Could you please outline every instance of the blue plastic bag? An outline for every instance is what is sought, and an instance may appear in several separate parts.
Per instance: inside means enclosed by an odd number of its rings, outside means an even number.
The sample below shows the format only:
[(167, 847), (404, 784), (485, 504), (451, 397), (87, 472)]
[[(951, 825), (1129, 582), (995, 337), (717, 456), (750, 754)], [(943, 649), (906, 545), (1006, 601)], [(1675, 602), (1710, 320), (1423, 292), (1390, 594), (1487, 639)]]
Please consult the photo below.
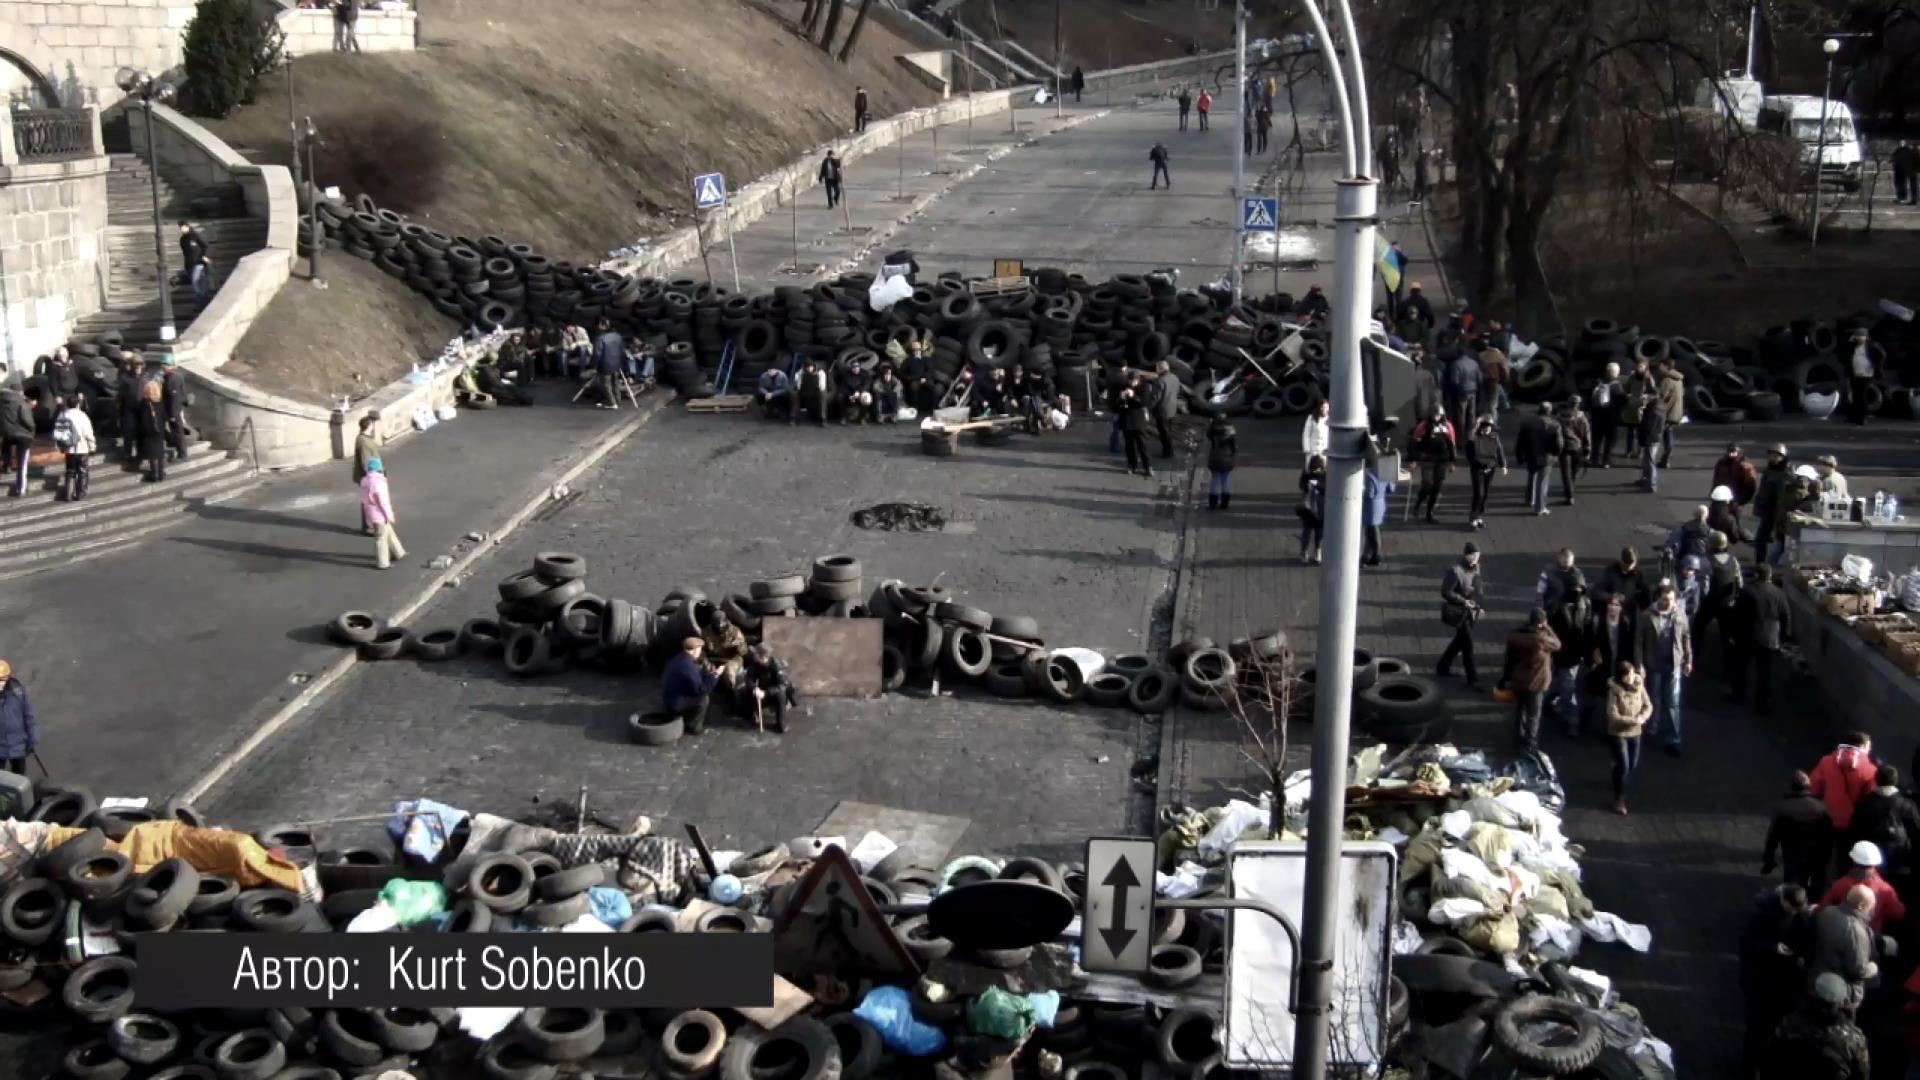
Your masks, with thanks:
[(1061, 1003), (1061, 995), (1056, 991), (1051, 990), (1043, 992), (1030, 993), (1025, 996), (1033, 1012), (1034, 1023), (1041, 1029), (1053, 1029), (1056, 1016)]
[(854, 1011), (854, 1015), (874, 1027), (888, 1050), (912, 1057), (928, 1057), (939, 1053), (946, 1048), (946, 1038), (940, 1029), (924, 1023), (913, 1016), (908, 990), (893, 986), (880, 986), (870, 991)]
[(599, 886), (589, 890), (588, 895), (591, 912), (601, 922), (616, 930), (634, 914), (630, 899), (617, 888)]

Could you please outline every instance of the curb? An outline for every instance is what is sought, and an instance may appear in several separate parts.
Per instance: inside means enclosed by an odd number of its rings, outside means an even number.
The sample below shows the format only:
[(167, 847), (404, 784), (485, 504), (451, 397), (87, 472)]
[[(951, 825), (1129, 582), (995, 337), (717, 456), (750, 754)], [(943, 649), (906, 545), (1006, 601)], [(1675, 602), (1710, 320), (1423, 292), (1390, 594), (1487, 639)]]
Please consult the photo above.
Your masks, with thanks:
[[(544, 485), (542, 490), (488, 534), (487, 541), (464, 553), (393, 610), (389, 622), (405, 623), (478, 562), (489, 555), (529, 519), (545, 508), (555, 487), (567, 485), (598, 464), (677, 399), (657, 398), (656, 404), (602, 436), (593, 448)], [(362, 663), (357, 649), (346, 649), (343, 655), (310, 680), (296, 696), (282, 705), (175, 797), (183, 801), (196, 802), (322, 695)]]
[[(1167, 649), (1180, 640), (1182, 627), (1191, 625), (1191, 610), (1197, 601), (1192, 569), (1195, 552), (1195, 504), (1191, 497), (1200, 459), (1196, 451), (1190, 455), (1186, 465), (1185, 487), (1188, 495), (1177, 513), (1178, 533), (1176, 549), (1171, 575)], [(1182, 744), (1178, 735), (1186, 714), (1177, 698), (1160, 717), (1158, 760), (1153, 796), (1154, 814), (1149, 835), (1158, 835), (1158, 811), (1175, 803), (1174, 786), (1183, 771), (1183, 763), (1176, 763), (1176, 753)]]

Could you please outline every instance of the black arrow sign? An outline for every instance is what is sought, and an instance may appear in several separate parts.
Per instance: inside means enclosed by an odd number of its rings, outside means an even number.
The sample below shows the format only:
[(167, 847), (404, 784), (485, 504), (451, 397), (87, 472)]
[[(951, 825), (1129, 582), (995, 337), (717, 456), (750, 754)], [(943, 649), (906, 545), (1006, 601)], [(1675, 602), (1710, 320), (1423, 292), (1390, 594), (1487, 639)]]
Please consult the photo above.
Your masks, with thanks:
[(1128, 890), (1138, 887), (1142, 884), (1125, 858), (1115, 862), (1101, 883), (1114, 892), (1113, 911), (1109, 927), (1099, 928), (1099, 933), (1112, 954), (1117, 957), (1123, 952), (1131, 940), (1140, 930), (1126, 927)]

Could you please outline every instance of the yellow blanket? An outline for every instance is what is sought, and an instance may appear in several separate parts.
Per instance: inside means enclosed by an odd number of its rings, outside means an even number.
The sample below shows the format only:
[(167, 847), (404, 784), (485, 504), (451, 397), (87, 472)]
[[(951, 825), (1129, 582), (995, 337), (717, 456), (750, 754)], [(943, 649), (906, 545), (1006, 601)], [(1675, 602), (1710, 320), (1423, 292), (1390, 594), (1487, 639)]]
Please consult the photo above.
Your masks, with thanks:
[[(108, 849), (126, 855), (135, 873), (143, 873), (164, 860), (178, 856), (203, 873), (216, 874), (231, 879), (242, 888), (277, 887), (298, 893), (302, 887), (299, 869), (289, 861), (273, 856), (246, 833), (220, 829), (191, 827), (176, 821), (140, 823), (132, 826), (124, 840), (108, 843)], [(86, 829), (54, 827), (47, 830), (42, 851), (49, 851)]]

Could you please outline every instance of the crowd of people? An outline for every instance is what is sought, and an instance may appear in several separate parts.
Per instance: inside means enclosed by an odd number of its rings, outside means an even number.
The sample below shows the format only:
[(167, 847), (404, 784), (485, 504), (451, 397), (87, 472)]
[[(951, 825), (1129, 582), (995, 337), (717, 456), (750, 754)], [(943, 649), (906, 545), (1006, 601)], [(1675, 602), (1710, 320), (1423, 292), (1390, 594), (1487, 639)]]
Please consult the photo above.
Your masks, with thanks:
[[(454, 386), (462, 395), (485, 394), (510, 405), (532, 405), (538, 380), (563, 381), (580, 385), (575, 402), (591, 397), (600, 409), (618, 410), (625, 386), (637, 394), (647, 392), (656, 384), (655, 356), (643, 341), (628, 341), (603, 317), (595, 321), (593, 333), (576, 320), (534, 325), (508, 335), (491, 357), (485, 357), (459, 375)], [(478, 336), (483, 328), (471, 327), (469, 336)]]
[(48, 435), (63, 460), (58, 487), (62, 500), (84, 500), (90, 488), (93, 456), (103, 449), (98, 431), (102, 421), (121, 445), (123, 468), (142, 473), (143, 482), (164, 481), (168, 462), (185, 460), (193, 437), (186, 417), (187, 383), (171, 354), (152, 366), (139, 351), (123, 353), (117, 377), (106, 367), (81, 368), (65, 345), (36, 361), (30, 374), (0, 366), (0, 476), (10, 476), (8, 495), (24, 497), (31, 481), (33, 447), (37, 438)]
[(1877, 760), (1870, 736), (1854, 732), (1807, 771), (1794, 772), (1773, 814), (1761, 855), (1762, 874), (1780, 873), (1782, 880), (1759, 891), (1740, 940), (1740, 974), (1745, 1007), (1747, 1075), (1812, 1080), (1864, 1080), (1869, 1076), (1912, 1076), (1920, 1071), (1920, 970), (1909, 958), (1917, 939), (1908, 914), (1915, 897), (1915, 846), (1920, 843), (1920, 808), (1897, 767)]
[(717, 608), (712, 611), (699, 636), (687, 637), (663, 672), (661, 689), (664, 712), (682, 722), (685, 734), (697, 736), (704, 731), (718, 693), (738, 717), (752, 716), (759, 731), (769, 727), (778, 734), (788, 732), (790, 711), (799, 706), (799, 696), (786, 667), (765, 641), (749, 646), (741, 629)]
[(927, 417), (942, 409), (965, 408), (970, 421), (1016, 418), (1031, 435), (1059, 428), (1072, 411), (1069, 388), (1059, 387), (1047, 371), (967, 364), (943, 389), (933, 368), (931, 331), (921, 331), (908, 341), (890, 340), (882, 357), (845, 360), (828, 366), (809, 356), (795, 366), (767, 368), (757, 379), (751, 397), (765, 417), (796, 424), (803, 418), (820, 427), (834, 420), (841, 424), (895, 423), (903, 419)]

